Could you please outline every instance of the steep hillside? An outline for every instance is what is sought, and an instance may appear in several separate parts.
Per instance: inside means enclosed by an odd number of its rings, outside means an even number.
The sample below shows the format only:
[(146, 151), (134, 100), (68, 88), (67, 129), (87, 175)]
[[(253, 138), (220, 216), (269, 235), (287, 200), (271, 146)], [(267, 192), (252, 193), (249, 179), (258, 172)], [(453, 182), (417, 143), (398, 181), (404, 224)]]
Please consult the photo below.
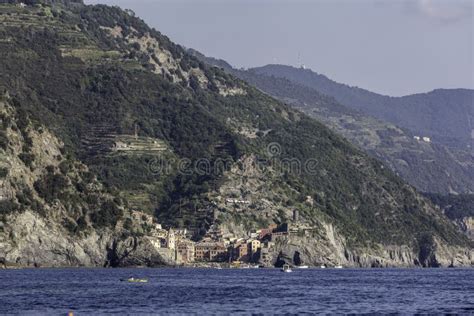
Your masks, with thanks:
[(363, 149), (374, 157), (383, 161), (397, 174), (421, 191), (446, 194), (453, 193), (467, 193), (474, 192), (474, 161), (443, 145), (414, 139), (415, 134), (406, 129), (397, 126), (374, 118), (359, 111), (342, 105), (333, 98), (326, 96), (311, 88), (280, 77), (263, 75), (253, 70), (237, 70), (224, 61), (206, 57), (198, 52), (191, 50), (192, 54), (209, 64), (217, 66), (251, 84), (268, 94), (273, 96), (319, 120), (357, 146)]
[(124, 204), (123, 200), (106, 190), (85, 165), (66, 154), (63, 143), (45, 127), (31, 121), (28, 114), (22, 110), (7, 96), (1, 96), (0, 101), (0, 256), (2, 262), (22, 266), (116, 266), (131, 262), (139, 262), (145, 265), (163, 265), (171, 262), (167, 254), (154, 251), (150, 241), (143, 233), (152, 232), (153, 228), (138, 218), (131, 222), (133, 214)]
[(473, 145), (471, 134), (474, 128), (473, 124), (474, 118), (474, 91), (466, 89), (439, 89), (431, 92), (401, 97), (392, 97), (380, 95), (357, 87), (352, 87), (333, 81), (325, 76), (306, 69), (300, 69), (289, 66), (277, 65), (267, 65), (267, 66), (251, 69), (257, 73), (289, 79), (294, 82), (314, 89), (332, 97), (345, 106), (358, 110), (409, 130), (416, 135), (431, 137), (434, 142), (465, 151)]
[[(238, 237), (254, 229), (288, 222), (295, 208), (301, 214), (295, 224), (310, 228), (311, 234), (294, 236), (278, 243), (278, 250), (304, 246), (309, 261), (332, 260), (356, 266), (385, 265), (471, 265), (471, 243), (452, 224), (423, 197), (383, 166), (316, 121), (268, 96), (221, 70), (204, 65), (180, 47), (133, 15), (116, 7), (82, 5), (65, 1), (50, 6), (41, 1), (30, 1), (28, 6), (0, 5), (1, 63), (0, 86), (15, 111), (26, 114), (33, 125), (44, 126), (64, 144), (64, 154), (87, 167), (107, 193), (118, 201), (123, 200), (123, 208), (110, 206), (114, 216), (95, 232), (120, 231), (121, 208), (126, 217), (129, 208), (151, 214), (166, 227), (186, 228), (199, 240), (212, 224)], [(11, 256), (20, 229), (17, 221), (7, 216), (3, 225), (8, 233), (1, 255)], [(33, 186), (34, 196), (44, 194), (45, 205), (52, 207), (56, 199), (46, 199), (53, 184), (47, 181)], [(27, 205), (24, 209), (7, 208), (4, 213), (17, 217), (29, 212), (50, 219), (49, 211), (44, 215)], [(90, 212), (96, 207), (83, 205), (81, 214), (87, 213), (89, 227), (102, 222)], [(25, 164), (35, 165), (36, 156), (19, 157), (23, 152), (7, 152), (7, 156), (18, 157)], [(37, 172), (49, 175), (51, 169), (39, 164)], [(31, 259), (29, 251), (20, 249), (21, 256)], [(79, 218), (71, 217), (72, 226), (79, 225)], [(65, 203), (71, 198), (58, 195), (59, 201)], [(113, 242), (109, 250), (124, 249)], [(149, 264), (151, 259), (146, 257), (137, 261)], [(136, 241), (132, 240), (128, 244), (136, 251)], [(139, 238), (146, 245), (146, 233)], [(61, 221), (54, 220), (54, 225), (64, 226)], [(5, 138), (10, 143), (11, 135), (8, 131)], [(80, 204), (88, 195), (77, 198)], [(6, 203), (12, 202), (12, 196), (5, 198)], [(111, 255), (114, 263), (119, 255)], [(14, 186), (14, 195), (20, 191)]]

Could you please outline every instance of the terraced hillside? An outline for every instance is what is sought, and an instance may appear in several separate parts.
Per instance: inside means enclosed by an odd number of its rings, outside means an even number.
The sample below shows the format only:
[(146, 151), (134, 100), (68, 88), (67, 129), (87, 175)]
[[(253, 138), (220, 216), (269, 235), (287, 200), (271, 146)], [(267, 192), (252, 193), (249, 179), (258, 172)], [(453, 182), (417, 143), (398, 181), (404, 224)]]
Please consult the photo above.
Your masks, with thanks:
[[(296, 208), (301, 213), (297, 225), (310, 226), (312, 234), (295, 236), (280, 242), (278, 247), (303, 247), (311, 260), (342, 260), (353, 266), (388, 265), (470, 265), (472, 245), (432, 204), (378, 161), (369, 157), (317, 121), (268, 96), (221, 70), (207, 66), (136, 17), (116, 7), (82, 5), (76, 1), (32, 1), (24, 9), (15, 2), (1, 6), (0, 38), (9, 39), (1, 42), (0, 85), (3, 97), (15, 110), (26, 115), (34, 126), (45, 127), (64, 144), (64, 155), (85, 165), (110, 196), (124, 198), (125, 217), (129, 208), (149, 212), (163, 225), (190, 229), (199, 240), (212, 224), (239, 237), (273, 223), (286, 224)], [(10, 233), (2, 242), (14, 248), (22, 211), (30, 211), (39, 216), (32, 207), (16, 196), (20, 173), (6, 179), (14, 194), (2, 200), (2, 205), (19, 204), (19, 209), (3, 208), (2, 221)], [(21, 166), (41, 175), (48, 172), (44, 166), (34, 164), (37, 157), (27, 151)], [(10, 129), (2, 135), (3, 147), (1, 153), (12, 159), (21, 153), (13, 150)], [(57, 203), (67, 204), (67, 197), (60, 194), (42, 202), (46, 207)], [(95, 230), (116, 228), (123, 219), (122, 215)], [(86, 222), (93, 226), (97, 221), (88, 214)], [(71, 217), (69, 225), (79, 226), (77, 217)], [(32, 187), (39, 194), (50, 187)]]

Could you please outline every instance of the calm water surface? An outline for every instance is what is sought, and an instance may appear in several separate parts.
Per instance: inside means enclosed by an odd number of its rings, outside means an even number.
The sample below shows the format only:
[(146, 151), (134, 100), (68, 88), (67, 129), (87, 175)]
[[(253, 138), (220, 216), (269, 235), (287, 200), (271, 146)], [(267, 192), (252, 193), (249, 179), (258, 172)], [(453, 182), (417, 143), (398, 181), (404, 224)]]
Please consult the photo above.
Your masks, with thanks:
[[(38, 314), (63, 315), (72, 310), (75, 315), (93, 315), (113, 313), (123, 314), (239, 314), (330, 313), (451, 313), (474, 314), (474, 269), (320, 269), (296, 270), (292, 273), (283, 273), (276, 269), (243, 269), (239, 270), (191, 269), (29, 269), (25, 270), (0, 270), (0, 314), (34, 315)], [(148, 284), (134, 284), (119, 281), (130, 276), (148, 278)]]

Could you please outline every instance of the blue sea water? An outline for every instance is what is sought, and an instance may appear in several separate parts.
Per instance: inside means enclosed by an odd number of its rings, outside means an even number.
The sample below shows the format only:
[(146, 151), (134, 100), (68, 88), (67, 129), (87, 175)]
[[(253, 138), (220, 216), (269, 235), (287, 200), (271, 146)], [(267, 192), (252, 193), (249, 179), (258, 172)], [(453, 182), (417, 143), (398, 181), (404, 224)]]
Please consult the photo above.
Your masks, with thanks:
[[(318, 269), (296, 270), (292, 273), (283, 273), (276, 269), (201, 269), (166, 268), (162, 269), (46, 269), (0, 270), (0, 314), (43, 315), (64, 315), (73, 310), (74, 315), (127, 314), (263, 314), (335, 313), (400, 313), (404, 314), (423, 313), (447, 313), (474, 314), (474, 269)], [(144, 284), (121, 282), (120, 279), (130, 277), (149, 278), (149, 283)]]

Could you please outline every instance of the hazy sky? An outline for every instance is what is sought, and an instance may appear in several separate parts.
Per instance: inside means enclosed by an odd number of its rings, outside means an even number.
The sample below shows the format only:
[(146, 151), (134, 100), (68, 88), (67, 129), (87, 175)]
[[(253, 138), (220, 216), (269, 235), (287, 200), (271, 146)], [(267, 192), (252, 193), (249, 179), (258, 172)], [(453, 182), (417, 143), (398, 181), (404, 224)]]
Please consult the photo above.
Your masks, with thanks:
[(337, 81), (394, 96), (428, 91), (437, 88), (474, 88), (474, 39), (473, 0), (312, 0), (113, 0), (85, 0), (87, 4), (102, 3), (132, 9), (150, 25), (166, 35), (179, 44), (196, 49), (207, 55), (224, 59), (237, 67), (251, 67), (274, 63), (296, 65), (303, 63), (308, 67)]

